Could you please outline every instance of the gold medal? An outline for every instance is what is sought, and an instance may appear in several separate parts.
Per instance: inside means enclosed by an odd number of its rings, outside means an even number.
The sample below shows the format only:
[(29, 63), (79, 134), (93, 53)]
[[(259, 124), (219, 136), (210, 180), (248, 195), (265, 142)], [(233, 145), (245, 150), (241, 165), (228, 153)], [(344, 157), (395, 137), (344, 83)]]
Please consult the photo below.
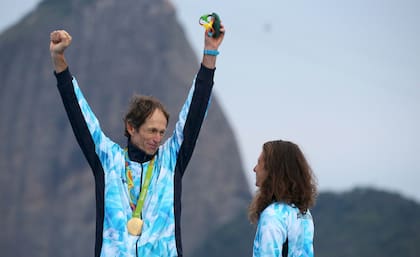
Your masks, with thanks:
[[(132, 186), (129, 186), (128, 189), (130, 195), (129, 200), (130, 200), (129, 204), (133, 212), (132, 217), (127, 223), (127, 229), (129, 233), (134, 236), (138, 236), (142, 233), (143, 220), (139, 217), (141, 217), (142, 209), (150, 183), (152, 175), (154, 164), (154, 156), (150, 162), (146, 172), (146, 178), (141, 189), (135, 208), (132, 200)], [(129, 181), (128, 185), (133, 184), (132, 179), (131, 170), (129, 164), (128, 152), (129, 151), (125, 150), (126, 168), (127, 180)]]
[(132, 217), (127, 223), (127, 228), (129, 233), (134, 236), (138, 236), (140, 235), (142, 230), (143, 222), (140, 218), (134, 217)]

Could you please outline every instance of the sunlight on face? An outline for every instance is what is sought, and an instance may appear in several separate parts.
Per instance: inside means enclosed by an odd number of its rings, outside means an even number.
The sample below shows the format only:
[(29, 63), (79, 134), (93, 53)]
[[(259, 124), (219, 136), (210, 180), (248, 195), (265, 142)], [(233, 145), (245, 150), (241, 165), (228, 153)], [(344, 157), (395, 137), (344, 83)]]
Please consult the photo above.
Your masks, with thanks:
[(155, 154), (160, 145), (163, 138), (165, 134), (167, 126), (167, 120), (165, 116), (161, 110), (156, 109), (149, 118), (147, 118), (144, 124), (143, 123), (137, 131), (132, 126), (128, 126), (128, 131), (130, 135), (131, 141), (132, 143), (145, 152), (150, 155)]

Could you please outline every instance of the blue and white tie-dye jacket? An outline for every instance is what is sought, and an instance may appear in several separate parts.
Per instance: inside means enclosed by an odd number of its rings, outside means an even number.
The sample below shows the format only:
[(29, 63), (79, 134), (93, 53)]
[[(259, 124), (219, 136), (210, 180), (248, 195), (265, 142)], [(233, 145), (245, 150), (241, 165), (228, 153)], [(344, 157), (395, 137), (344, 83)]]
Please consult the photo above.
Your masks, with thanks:
[[(203, 121), (207, 110), (213, 85), (214, 69), (208, 69), (202, 65), (194, 80), (186, 101), (181, 110), (173, 133), (159, 148), (155, 156), (155, 162), (151, 181), (143, 208), (142, 215), (144, 222), (141, 236), (132, 236), (127, 231), (126, 224), (133, 214), (129, 204), (129, 195), (126, 182), (124, 148), (115, 143), (104, 134), (97, 119), (89, 106), (80, 89), (76, 80), (67, 69), (60, 73), (56, 73), (57, 85), (76, 138), (93, 172), (95, 179), (96, 209), (96, 231), (95, 256), (145, 256), (149, 257), (182, 256), (180, 224), (181, 204), (181, 180), (192, 154)], [(150, 159), (154, 156), (149, 156), (133, 145), (128, 143), (128, 151), (136, 192), (140, 192), (141, 174), (146, 172)]]
[(314, 257), (313, 248), (314, 226), (312, 217), (309, 210), (304, 214), (300, 213), (298, 208), (282, 203), (271, 203), (261, 214), (258, 223), (256, 235), (254, 240), (253, 257), (280, 257), (284, 256), (293, 257)]

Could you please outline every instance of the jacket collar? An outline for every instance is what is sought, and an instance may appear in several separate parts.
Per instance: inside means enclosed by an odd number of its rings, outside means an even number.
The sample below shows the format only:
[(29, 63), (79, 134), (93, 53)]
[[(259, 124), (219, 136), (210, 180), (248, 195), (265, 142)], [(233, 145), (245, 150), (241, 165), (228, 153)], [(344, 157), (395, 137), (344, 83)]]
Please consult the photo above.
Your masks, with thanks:
[(131, 161), (136, 161), (134, 162), (143, 163), (149, 161), (153, 158), (153, 156), (157, 154), (157, 151), (154, 155), (150, 155), (146, 153), (142, 150), (133, 144), (131, 142), (129, 137), (127, 144), (128, 151), (128, 155)]

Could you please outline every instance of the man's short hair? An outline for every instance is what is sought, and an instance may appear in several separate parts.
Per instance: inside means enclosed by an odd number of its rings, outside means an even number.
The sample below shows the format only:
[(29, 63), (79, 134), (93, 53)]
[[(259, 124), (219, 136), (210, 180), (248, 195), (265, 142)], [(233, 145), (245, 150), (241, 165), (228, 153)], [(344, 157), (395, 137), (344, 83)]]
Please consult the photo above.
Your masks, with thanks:
[(158, 109), (162, 111), (168, 123), (169, 121), (169, 114), (163, 104), (156, 98), (152, 96), (134, 95), (131, 100), (129, 106), (128, 110), (124, 118), (125, 131), (124, 133), (126, 137), (130, 136), (127, 129), (127, 123), (131, 124), (137, 131), (141, 125), (145, 123), (146, 119), (151, 116), (156, 109)]

